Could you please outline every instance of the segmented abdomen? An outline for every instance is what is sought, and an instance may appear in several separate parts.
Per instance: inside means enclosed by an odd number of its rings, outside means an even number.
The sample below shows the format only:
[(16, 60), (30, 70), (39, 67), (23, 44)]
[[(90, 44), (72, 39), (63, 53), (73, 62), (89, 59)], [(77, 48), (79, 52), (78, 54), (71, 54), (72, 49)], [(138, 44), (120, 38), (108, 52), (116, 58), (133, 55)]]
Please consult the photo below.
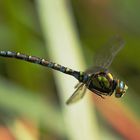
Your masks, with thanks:
[(88, 77), (85, 73), (73, 70), (69, 68), (63, 66), (56, 63), (51, 62), (41, 58), (34, 56), (32, 56), (24, 54), (18, 52), (6, 51), (0, 51), (0, 56), (14, 58), (19, 59), (33, 63), (39, 64), (43, 66), (45, 66), (49, 68), (51, 68), (58, 71), (62, 72), (66, 74), (72, 75), (73, 76), (81, 82), (83, 82), (87, 80), (88, 78)]

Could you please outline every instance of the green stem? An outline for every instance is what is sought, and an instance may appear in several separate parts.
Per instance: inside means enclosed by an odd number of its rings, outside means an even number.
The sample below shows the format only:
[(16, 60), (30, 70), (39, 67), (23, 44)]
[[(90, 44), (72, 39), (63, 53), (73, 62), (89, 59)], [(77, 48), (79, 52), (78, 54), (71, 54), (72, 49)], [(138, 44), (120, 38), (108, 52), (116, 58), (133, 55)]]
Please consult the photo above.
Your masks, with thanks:
[[(51, 60), (56, 62), (57, 63), (67, 66), (73, 69), (82, 70), (80, 71), (84, 70), (85, 66), (84, 60), (82, 54), (80, 47), (79, 39), (78, 38), (75, 27), (74, 27), (72, 14), (68, 6), (69, 6), (66, 0), (37, 0), (37, 6), (39, 13), (40, 18), (42, 25), (42, 27), (47, 44), (48, 43), (46, 48), (49, 53)], [(62, 74), (63, 73), (54, 72), (56, 84), (58, 89), (62, 105), (62, 109), (66, 127), (69, 139), (74, 140), (97, 140), (99, 139), (98, 130), (96, 119), (93, 106), (92, 106), (89, 98), (88, 97), (88, 93), (86, 96), (83, 100), (78, 103), (77, 103), (72, 106), (66, 106), (65, 103), (66, 99), (74, 92), (73, 88), (76, 83), (75, 79), (69, 76)]]

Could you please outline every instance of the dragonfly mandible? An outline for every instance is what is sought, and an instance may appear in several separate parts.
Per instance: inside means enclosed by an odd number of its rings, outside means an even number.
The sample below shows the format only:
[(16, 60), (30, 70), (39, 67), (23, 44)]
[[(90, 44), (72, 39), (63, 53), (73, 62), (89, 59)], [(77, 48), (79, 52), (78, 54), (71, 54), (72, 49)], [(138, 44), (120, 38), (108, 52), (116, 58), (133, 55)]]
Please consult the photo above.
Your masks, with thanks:
[(66, 102), (67, 105), (74, 103), (83, 98), (86, 92), (86, 89), (88, 89), (97, 95), (103, 98), (105, 97), (103, 96), (111, 96), (114, 92), (115, 96), (115, 97), (119, 98), (123, 96), (125, 94), (128, 87), (127, 86), (124, 82), (118, 79), (115, 79), (112, 75), (108, 70), (108, 68), (111, 64), (116, 55), (124, 46), (124, 41), (119, 37), (113, 37), (109, 42), (96, 56), (95, 58), (94, 67), (84, 72), (77, 71), (63, 66), (56, 63), (51, 62), (39, 57), (33, 56), (28, 55), (17, 52), (7, 51), (0, 51), (0, 56), (5, 57), (14, 58), (26, 61), (44, 66), (61, 72), (75, 77), (79, 82), (75, 87), (75, 91)]

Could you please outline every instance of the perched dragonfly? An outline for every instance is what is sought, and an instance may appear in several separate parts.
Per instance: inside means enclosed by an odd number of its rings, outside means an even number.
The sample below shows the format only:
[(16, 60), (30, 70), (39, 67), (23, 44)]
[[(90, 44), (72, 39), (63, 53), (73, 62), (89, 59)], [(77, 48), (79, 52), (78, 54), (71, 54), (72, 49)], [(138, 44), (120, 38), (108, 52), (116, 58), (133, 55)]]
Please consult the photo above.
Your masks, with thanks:
[(85, 93), (86, 93), (86, 89), (88, 89), (97, 95), (103, 98), (105, 97), (103, 96), (111, 96), (114, 92), (115, 96), (115, 97), (119, 98), (123, 96), (125, 94), (128, 87), (127, 86), (124, 82), (118, 79), (115, 79), (112, 75), (108, 70), (108, 68), (111, 64), (116, 55), (124, 46), (124, 42), (121, 38), (117, 37), (116, 37), (109, 41), (109, 42), (105, 48), (103, 49), (96, 55), (94, 64), (95, 64), (93, 68), (88, 70), (84, 72), (77, 71), (63, 66), (56, 63), (51, 62), (41, 58), (35, 56), (31, 56), (17, 52), (7, 51), (0, 51), (0, 56), (5, 57), (20, 59), (26, 61), (44, 66), (61, 72), (75, 77), (79, 82), (75, 87), (76, 90), (75, 91), (72, 95), (67, 101), (66, 104), (70, 104), (76, 102), (84, 97)]

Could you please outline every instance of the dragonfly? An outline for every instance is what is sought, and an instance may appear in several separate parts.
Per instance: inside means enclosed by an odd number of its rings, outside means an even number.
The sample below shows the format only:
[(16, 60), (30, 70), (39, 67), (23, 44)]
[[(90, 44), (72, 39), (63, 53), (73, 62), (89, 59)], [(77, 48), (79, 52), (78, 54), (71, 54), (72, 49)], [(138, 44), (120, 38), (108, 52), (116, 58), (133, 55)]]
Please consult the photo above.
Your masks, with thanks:
[(91, 91), (93, 93), (103, 98), (106, 96), (111, 96), (114, 92), (115, 97), (118, 98), (122, 97), (126, 92), (128, 88), (128, 86), (122, 81), (114, 77), (108, 69), (112, 62), (115, 57), (118, 53), (124, 46), (124, 41), (119, 37), (115, 37), (109, 41), (106, 46), (99, 51), (95, 56), (94, 66), (84, 72), (75, 70), (69, 68), (53, 62), (47, 60), (39, 57), (27, 55), (22, 53), (10, 51), (0, 51), (0, 56), (5, 57), (18, 59), (26, 61), (44, 66), (58, 71), (72, 76), (76, 78), (79, 82), (75, 87), (75, 89), (74, 93), (70, 96), (66, 102), (67, 106), (78, 101), (83, 98), (85, 94), (87, 89)]

